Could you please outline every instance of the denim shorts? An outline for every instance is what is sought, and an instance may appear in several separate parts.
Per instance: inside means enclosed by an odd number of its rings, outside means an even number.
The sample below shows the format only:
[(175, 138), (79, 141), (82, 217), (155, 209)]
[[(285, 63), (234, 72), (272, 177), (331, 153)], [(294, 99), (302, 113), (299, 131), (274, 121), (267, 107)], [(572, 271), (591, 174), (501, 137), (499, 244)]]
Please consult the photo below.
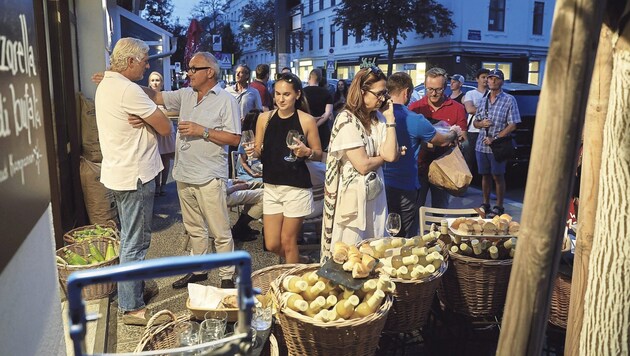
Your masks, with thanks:
[(478, 169), (478, 173), (482, 175), (486, 175), (490, 174), (495, 175), (503, 175), (506, 171), (507, 161), (499, 162), (494, 159), (494, 155), (491, 153), (486, 153), (475, 151), (476, 155)]

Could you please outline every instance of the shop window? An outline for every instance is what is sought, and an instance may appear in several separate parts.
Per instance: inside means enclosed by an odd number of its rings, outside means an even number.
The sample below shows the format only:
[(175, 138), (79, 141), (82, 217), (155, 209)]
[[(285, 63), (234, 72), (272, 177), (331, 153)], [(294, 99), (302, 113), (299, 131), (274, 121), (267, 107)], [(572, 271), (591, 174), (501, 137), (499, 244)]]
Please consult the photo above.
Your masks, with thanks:
[(540, 61), (531, 61), (529, 62), (528, 75), (528, 82), (529, 84), (540, 85)]
[(506, 81), (510, 81), (511, 79), (511, 71), (512, 63), (492, 62), (483, 62), (481, 67), (491, 70), (497, 69), (501, 70), (504, 74), (504, 80)]
[(532, 34), (537, 35), (542, 35), (543, 33), (543, 29), (544, 7), (544, 2), (542, 2), (536, 1), (535, 3), (534, 1), (533, 23)]
[(490, 0), (489, 13), (488, 26), (488, 30), (493, 31), (504, 32), (505, 10), (505, 0)]

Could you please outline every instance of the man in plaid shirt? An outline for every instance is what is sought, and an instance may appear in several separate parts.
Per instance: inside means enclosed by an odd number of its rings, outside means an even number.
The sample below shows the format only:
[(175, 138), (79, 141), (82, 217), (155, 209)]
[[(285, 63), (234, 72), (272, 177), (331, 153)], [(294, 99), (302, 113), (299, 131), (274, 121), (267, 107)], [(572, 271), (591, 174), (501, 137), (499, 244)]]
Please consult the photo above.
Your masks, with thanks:
[[(488, 87), (490, 94), (483, 99), (477, 109), (477, 119), (473, 122), (473, 126), (480, 129), (475, 149), (479, 173), (482, 177), (482, 186), (483, 202), (481, 207), (489, 218), (504, 213), (503, 202), (506, 188), (505, 175), (507, 161), (499, 162), (494, 158), (490, 145), (495, 139), (511, 135), (521, 121), (517, 103), (514, 97), (501, 91), (504, 80), (504, 72), (494, 69), (488, 75)], [(493, 179), (496, 186), (496, 204), (491, 210), (489, 202)]]

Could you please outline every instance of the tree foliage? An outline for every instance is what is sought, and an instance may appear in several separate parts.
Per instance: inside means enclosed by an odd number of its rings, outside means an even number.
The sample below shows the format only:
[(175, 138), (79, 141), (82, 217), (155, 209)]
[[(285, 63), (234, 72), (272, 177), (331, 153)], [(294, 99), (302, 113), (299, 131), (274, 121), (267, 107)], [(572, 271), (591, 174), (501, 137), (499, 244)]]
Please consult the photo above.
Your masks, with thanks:
[(335, 11), (334, 24), (342, 28), (347, 28), (349, 32), (354, 35), (365, 32), (385, 42), (388, 50), (388, 73), (391, 74), (394, 53), (401, 42), (407, 38), (407, 33), (413, 31), (420, 34), (422, 38), (432, 38), (437, 35), (441, 37), (453, 34), (451, 30), (456, 27), (455, 23), (451, 20), (452, 12), (442, 5), (437, 3), (433, 0), (344, 0)]
[(152, 23), (172, 33), (176, 25), (172, 18), (174, 7), (171, 0), (147, 0), (143, 14), (143, 18)]
[(271, 0), (253, 0), (243, 7), (242, 14), (243, 23), (249, 25), (249, 28), (241, 30), (241, 35), (244, 42), (256, 42), (259, 48), (274, 53), (275, 51), (275, 1)]
[(210, 22), (210, 26), (215, 27), (216, 25), (212, 26), (213, 23), (216, 24), (220, 22), (225, 10), (227, 5), (225, 0), (200, 0), (193, 8), (191, 12), (191, 17), (190, 19), (194, 18), (200, 21), (206, 17)]

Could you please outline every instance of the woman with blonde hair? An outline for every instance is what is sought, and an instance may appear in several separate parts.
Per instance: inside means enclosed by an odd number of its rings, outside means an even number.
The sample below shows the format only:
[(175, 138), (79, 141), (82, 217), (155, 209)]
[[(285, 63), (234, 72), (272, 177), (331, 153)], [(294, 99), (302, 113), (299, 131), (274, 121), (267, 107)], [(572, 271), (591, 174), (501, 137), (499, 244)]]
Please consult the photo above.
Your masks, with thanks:
[(382, 166), (386, 162), (392, 162), (398, 159), (398, 153), (393, 106), (386, 88), (386, 77), (377, 66), (361, 69), (354, 78), (349, 88), (344, 109), (336, 117), (332, 132), (326, 163), (325, 197), (322, 238), (322, 262), (331, 256), (331, 247), (338, 241), (353, 245), (364, 239), (384, 236), (387, 211)]
[[(155, 196), (166, 196), (166, 188), (165, 188), (168, 178), (170, 166), (170, 161), (174, 159), (176, 132), (173, 127), (171, 135), (163, 136), (157, 136), (158, 144), (158, 148), (164, 168), (155, 178), (156, 183)], [(163, 76), (158, 72), (154, 71), (149, 75), (148, 80), (149, 87), (154, 90), (159, 91), (163, 91)], [(159, 106), (162, 111), (166, 111), (165, 107)]]

